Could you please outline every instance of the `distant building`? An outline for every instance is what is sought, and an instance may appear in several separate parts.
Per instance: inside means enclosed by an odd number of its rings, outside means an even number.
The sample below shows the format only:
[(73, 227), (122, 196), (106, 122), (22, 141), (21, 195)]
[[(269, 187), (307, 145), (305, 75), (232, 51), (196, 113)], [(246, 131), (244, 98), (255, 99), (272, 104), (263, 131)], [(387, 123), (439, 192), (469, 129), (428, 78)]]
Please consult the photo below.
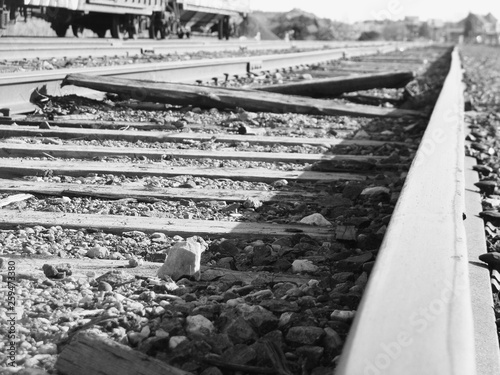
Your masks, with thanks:
[(496, 18), (490, 13), (484, 16), (478, 15), (470, 12), (467, 17), (455, 24), (448, 25), (447, 30), (447, 40), (455, 43), (459, 43), (463, 41), (471, 43), (500, 44), (500, 24)]
[(419, 30), (422, 23), (417, 16), (406, 16), (403, 21), (406, 28), (405, 39), (408, 40), (414, 40), (418, 38), (419, 36)]

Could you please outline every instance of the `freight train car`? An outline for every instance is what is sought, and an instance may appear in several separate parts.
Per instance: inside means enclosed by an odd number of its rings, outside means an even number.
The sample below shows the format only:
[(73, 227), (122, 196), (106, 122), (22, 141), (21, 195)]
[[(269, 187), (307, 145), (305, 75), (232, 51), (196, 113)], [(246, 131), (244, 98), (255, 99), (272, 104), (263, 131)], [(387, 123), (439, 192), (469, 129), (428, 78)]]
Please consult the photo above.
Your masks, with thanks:
[(170, 33), (176, 34), (180, 37), (190, 36), (192, 30), (198, 30), (216, 27), (221, 37), (228, 33), (229, 27), (228, 21), (230, 16), (244, 16), (250, 12), (249, 0), (126, 0), (24, 0), (24, 6), (42, 8), (44, 18), (51, 23), (52, 27), (58, 36), (65, 37), (67, 30), (71, 27), (75, 36), (79, 35), (84, 28), (94, 31), (98, 36), (103, 38), (109, 29), (113, 38), (122, 38), (127, 35), (130, 39), (138, 36), (144, 29), (148, 29), (150, 38), (163, 38)]
[(182, 28), (181, 33), (185, 30), (198, 32), (217, 31), (219, 39), (228, 38), (231, 29), (230, 18), (239, 15), (247, 15), (250, 11), (249, 0), (238, 1), (230, 0), (179, 0), (176, 2), (169, 1), (169, 7), (178, 7), (178, 9), (172, 9), (174, 15), (175, 13)]

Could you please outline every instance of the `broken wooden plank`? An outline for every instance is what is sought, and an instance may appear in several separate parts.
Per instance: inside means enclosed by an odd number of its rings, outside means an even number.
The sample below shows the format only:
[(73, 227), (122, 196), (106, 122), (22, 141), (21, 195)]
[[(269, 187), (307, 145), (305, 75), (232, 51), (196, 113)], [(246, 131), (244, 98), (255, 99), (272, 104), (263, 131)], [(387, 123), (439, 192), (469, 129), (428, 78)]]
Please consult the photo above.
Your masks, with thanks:
[(62, 85), (74, 85), (100, 91), (131, 95), (144, 101), (153, 101), (178, 105), (193, 105), (204, 108), (233, 109), (242, 108), (248, 111), (282, 113), (298, 113), (318, 115), (346, 115), (366, 117), (383, 117), (424, 116), (421, 112), (416, 111), (352, 105), (353, 106), (338, 104), (332, 101), (272, 93), (264, 93), (260, 91), (185, 84), (134, 80), (111, 77), (93, 76), (81, 74), (70, 74), (64, 78)]
[(256, 182), (272, 182), (282, 179), (304, 181), (365, 180), (367, 175), (346, 173), (328, 173), (309, 171), (284, 171), (261, 168), (250, 168), (244, 169), (201, 167), (174, 167), (160, 163), (139, 163), (91, 162), (83, 161), (77, 162), (65, 161), (23, 160), (16, 161), (5, 159), (0, 159), (0, 173), (5, 177), (13, 178), (27, 176), (45, 176), (49, 171), (54, 175), (85, 176), (91, 173), (100, 174), (122, 174), (126, 176), (153, 176), (172, 177), (185, 175), (217, 179), (225, 179), (242, 180)]
[(194, 188), (151, 188), (135, 183), (118, 186), (69, 183), (52, 183), (33, 181), (21, 181), (0, 179), (0, 193), (13, 193), (18, 192), (41, 195), (56, 196), (83, 196), (103, 199), (116, 200), (127, 198), (150, 202), (160, 200), (179, 200), (208, 201), (243, 202), (249, 199), (256, 199), (263, 202), (276, 202), (297, 201), (321, 204), (325, 196), (320, 193), (314, 193), (286, 191), (237, 190), (227, 190), (202, 188), (198, 189)]
[(389, 103), (395, 105), (401, 104), (404, 100), (403, 98), (385, 97), (376, 96), (372, 95), (353, 94), (342, 95), (342, 99), (344, 99), (355, 103), (371, 105), (384, 105), (385, 103)]
[(15, 194), (2, 199), (0, 199), (0, 208), (3, 207), (7, 206), (13, 203), (18, 203), (33, 197), (33, 195), (29, 194)]
[(275, 85), (270, 85), (257, 88), (258, 90), (283, 94), (307, 96), (315, 98), (325, 98), (338, 96), (344, 93), (379, 88), (398, 88), (403, 87), (409, 82), (414, 79), (414, 73), (410, 71), (405, 71), (401, 72), (387, 72), (368, 74), (354, 74), (347, 76), (336, 77), (302, 81)]
[(44, 226), (60, 226), (64, 228), (73, 229), (91, 228), (108, 233), (121, 233), (135, 230), (150, 234), (156, 232), (162, 232), (169, 236), (179, 235), (185, 237), (196, 235), (211, 237), (222, 237), (227, 238), (256, 236), (261, 237), (283, 237), (292, 235), (296, 233), (303, 233), (316, 238), (332, 239), (334, 234), (332, 227), (320, 227), (301, 224), (278, 224), (218, 221), (179, 219), (167, 219), (155, 217), (144, 217), (109, 215), (87, 214), (77, 214), (58, 212), (45, 212), (10, 210), (0, 210), (0, 229), (10, 229), (20, 226), (27, 227), (39, 225)]
[(77, 334), (69, 344), (64, 347), (55, 364), (55, 367), (59, 373), (75, 375), (100, 375), (104, 374), (109, 375), (189, 375), (190, 373), (169, 365), (164, 362), (105, 337), (97, 335), (94, 333), (84, 331)]
[(207, 158), (221, 160), (241, 160), (266, 162), (313, 163), (322, 160), (330, 160), (364, 162), (372, 162), (383, 159), (383, 157), (355, 155), (334, 155), (291, 153), (253, 152), (234, 151), (232, 150), (210, 151), (198, 150), (135, 148), (120, 148), (89, 146), (38, 144), (18, 144), (0, 143), (0, 157), (41, 157), (49, 155), (56, 158), (76, 158), (89, 159), (97, 157), (125, 157), (134, 158), (145, 157), (151, 160), (169, 158), (200, 159)]
[(330, 147), (338, 145), (379, 146), (386, 144), (395, 144), (404, 145), (404, 142), (392, 142), (365, 140), (349, 140), (333, 138), (317, 138), (295, 137), (267, 136), (254, 136), (248, 135), (226, 134), (188, 133), (175, 133), (155, 131), (108, 130), (80, 129), (37, 129), (27, 126), (14, 126), (0, 125), (0, 138), (17, 137), (21, 137), (25, 136), (32, 137), (48, 137), (64, 139), (89, 139), (106, 140), (110, 139), (121, 140), (132, 142), (142, 141), (147, 142), (182, 142), (191, 141), (208, 142), (206, 141), (234, 143), (235, 142), (247, 142), (253, 144), (262, 144), (271, 145), (275, 144), (292, 145), (313, 145)]

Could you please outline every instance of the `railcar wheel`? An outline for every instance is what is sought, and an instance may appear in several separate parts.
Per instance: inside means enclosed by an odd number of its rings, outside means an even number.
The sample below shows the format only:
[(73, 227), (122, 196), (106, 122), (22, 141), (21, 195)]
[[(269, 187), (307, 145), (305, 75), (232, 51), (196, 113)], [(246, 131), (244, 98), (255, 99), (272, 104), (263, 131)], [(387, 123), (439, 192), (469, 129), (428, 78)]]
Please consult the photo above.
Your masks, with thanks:
[(121, 17), (118, 15), (114, 15), (112, 19), (111, 34), (113, 38), (119, 39), (123, 39), (124, 35), (124, 29), (123, 25), (121, 21)]
[(69, 25), (63, 24), (55, 24), (57, 25), (52, 25), (52, 27), (56, 33), (57, 36), (60, 37), (65, 37), (66, 35), (66, 33), (69, 27)]
[(73, 35), (78, 38), (84, 37), (83, 36), (84, 27), (83, 26), (73, 25), (72, 26)]

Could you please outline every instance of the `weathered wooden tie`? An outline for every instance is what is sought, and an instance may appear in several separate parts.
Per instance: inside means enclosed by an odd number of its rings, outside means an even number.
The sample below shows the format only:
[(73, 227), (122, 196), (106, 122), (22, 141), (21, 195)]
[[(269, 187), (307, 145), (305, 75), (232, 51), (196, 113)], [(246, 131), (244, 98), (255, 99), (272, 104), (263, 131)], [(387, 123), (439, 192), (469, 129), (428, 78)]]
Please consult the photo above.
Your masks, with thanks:
[(273, 237), (284, 237), (299, 233), (304, 233), (313, 237), (333, 240), (335, 233), (332, 226), (322, 227), (300, 224), (285, 224), (263, 223), (179, 219), (173, 219), (153, 217), (146, 217), (92, 214), (76, 214), (60, 212), (47, 212), (8, 210), (0, 210), (0, 229), (11, 229), (20, 226), (61, 226), (62, 228), (75, 229), (90, 228), (108, 233), (121, 233), (135, 230), (150, 234), (157, 232), (162, 232), (169, 236), (179, 235), (185, 237), (196, 235), (212, 238), (216, 237), (233, 238), (246, 236)]
[(251, 144), (260, 144), (271, 145), (275, 144), (292, 145), (306, 145), (331, 146), (344, 145), (348, 146), (352, 145), (365, 146), (382, 146), (385, 144), (395, 144), (404, 145), (404, 142), (396, 142), (365, 140), (348, 140), (333, 138), (312, 138), (298, 137), (262, 136), (231, 134), (182, 133), (176, 132), (118, 130), (72, 129), (38, 129), (28, 126), (16, 126), (0, 125), (0, 138), (19, 137), (48, 137), (64, 139), (82, 139), (91, 140), (96, 139), (107, 140), (112, 139), (133, 142), (141, 141), (148, 142), (177, 142), (194, 141), (207, 142), (207, 141), (232, 143), (239, 142), (247, 142)]
[(337, 96), (344, 93), (377, 88), (398, 88), (403, 87), (414, 78), (414, 73), (410, 71), (402, 72), (386, 72), (371, 74), (353, 74), (348, 76), (344, 76), (311, 80), (259, 87), (258, 90), (283, 94), (307, 96), (315, 98), (325, 98)]
[(298, 113), (318, 115), (347, 115), (369, 117), (381, 117), (424, 116), (421, 112), (409, 110), (394, 109), (354, 105), (342, 105), (326, 100), (263, 92), (255, 90), (246, 90), (174, 83), (134, 80), (106, 77), (100, 77), (81, 74), (71, 74), (66, 76), (62, 85), (74, 85), (105, 92), (109, 92), (126, 95), (142, 101), (153, 101), (178, 105), (193, 105), (204, 108), (233, 109), (242, 108), (249, 111), (280, 113)]
[(302, 181), (312, 181), (365, 180), (367, 175), (356, 173), (329, 173), (310, 171), (284, 171), (261, 168), (238, 169), (230, 168), (174, 167), (159, 163), (138, 163), (134, 164), (109, 162), (78, 162), (56, 161), (24, 160), (15, 161), (6, 159), (0, 159), (0, 174), (5, 177), (11, 178), (27, 176), (43, 176), (50, 172), (55, 175), (84, 176), (91, 173), (100, 174), (115, 174), (129, 176), (160, 176), (164, 177), (187, 176), (193, 176), (217, 179), (224, 179), (241, 180), (255, 182), (272, 182), (282, 179)]

